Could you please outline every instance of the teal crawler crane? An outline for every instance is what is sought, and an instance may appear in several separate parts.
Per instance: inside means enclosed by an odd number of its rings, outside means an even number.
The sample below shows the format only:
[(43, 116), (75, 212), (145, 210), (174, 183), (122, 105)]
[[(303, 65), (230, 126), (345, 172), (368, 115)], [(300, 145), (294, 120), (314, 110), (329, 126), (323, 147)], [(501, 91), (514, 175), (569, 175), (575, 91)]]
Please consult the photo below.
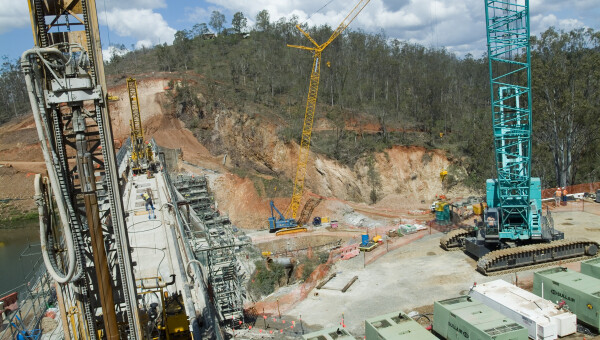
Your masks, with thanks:
[(593, 256), (598, 252), (599, 243), (590, 241), (565, 241), (563, 232), (555, 231), (551, 215), (542, 215), (540, 178), (531, 178), (531, 157), (532, 111), (529, 0), (485, 0), (492, 118), (495, 152), (496, 179), (488, 179), (486, 185), (488, 207), (481, 222), (473, 233), (461, 229), (441, 239), (441, 246), (447, 250), (449, 245), (464, 245), (467, 253), (478, 260), (477, 266), (479, 271), (485, 274), (493, 272), (588, 255)]

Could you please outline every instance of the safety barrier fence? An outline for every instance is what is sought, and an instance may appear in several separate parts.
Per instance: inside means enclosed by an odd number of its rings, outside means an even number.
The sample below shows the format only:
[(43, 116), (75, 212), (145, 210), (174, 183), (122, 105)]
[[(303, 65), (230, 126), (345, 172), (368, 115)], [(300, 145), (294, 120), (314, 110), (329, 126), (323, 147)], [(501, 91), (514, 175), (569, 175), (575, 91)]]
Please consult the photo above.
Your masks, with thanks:
[[(40, 256), (40, 257), (35, 263), (32, 270), (26, 275), (23, 284), (8, 292), (0, 293), (1, 297), (16, 293), (18, 298), (17, 301), (17, 307), (15, 310), (5, 311), (0, 317), (0, 340), (27, 339), (38, 339), (34, 335), (41, 335), (40, 323), (45, 314), (46, 310), (54, 304), (56, 300), (56, 293), (53, 281), (48, 273)], [(62, 329), (55, 329), (55, 332), (62, 332)]]

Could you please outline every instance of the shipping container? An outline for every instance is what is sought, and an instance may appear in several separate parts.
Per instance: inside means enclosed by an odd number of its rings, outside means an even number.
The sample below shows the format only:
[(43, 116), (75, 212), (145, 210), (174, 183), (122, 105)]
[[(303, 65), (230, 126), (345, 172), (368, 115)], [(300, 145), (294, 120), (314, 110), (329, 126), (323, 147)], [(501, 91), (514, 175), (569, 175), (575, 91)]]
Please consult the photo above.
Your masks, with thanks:
[(445, 339), (452, 340), (528, 340), (528, 330), (511, 319), (494, 310), (469, 296), (460, 296), (460, 297), (434, 302), (434, 317), (433, 330)]
[(423, 340), (437, 340), (437, 338), (417, 322), (407, 315), (402, 312), (395, 312), (365, 320), (365, 326), (366, 340), (412, 340), (416, 339)]
[(581, 273), (595, 278), (600, 279), (600, 258), (594, 258), (589, 260), (581, 262)]
[(563, 309), (557, 309), (557, 305), (536, 295), (503, 280), (498, 280), (474, 286), (470, 294), (472, 297), (504, 315), (516, 321), (528, 330), (529, 337), (532, 339), (546, 340), (555, 339), (575, 333), (577, 328), (577, 321), (576, 316), (572, 313)]
[(535, 294), (558, 304), (564, 301), (571, 312), (575, 313), (579, 321), (599, 330), (600, 322), (600, 317), (599, 313), (600, 303), (600, 280), (590, 276), (564, 268), (558, 267), (534, 273), (534, 282), (533, 291)]
[(332, 328), (324, 329), (322, 330), (303, 335), (302, 338), (304, 340), (355, 340), (355, 337), (351, 336), (344, 328), (340, 327), (334, 327)]

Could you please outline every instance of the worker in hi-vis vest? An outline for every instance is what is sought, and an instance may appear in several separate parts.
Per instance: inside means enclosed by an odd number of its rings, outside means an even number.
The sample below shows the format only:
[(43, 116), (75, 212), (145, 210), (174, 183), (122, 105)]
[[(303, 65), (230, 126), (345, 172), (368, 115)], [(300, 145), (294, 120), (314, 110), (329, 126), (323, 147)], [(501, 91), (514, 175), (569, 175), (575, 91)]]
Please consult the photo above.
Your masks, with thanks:
[(157, 218), (156, 217), (154, 213), (155, 207), (154, 209), (152, 198), (147, 191), (141, 195), (145, 202), (145, 207), (146, 209), (149, 213), (149, 219), (153, 218)]

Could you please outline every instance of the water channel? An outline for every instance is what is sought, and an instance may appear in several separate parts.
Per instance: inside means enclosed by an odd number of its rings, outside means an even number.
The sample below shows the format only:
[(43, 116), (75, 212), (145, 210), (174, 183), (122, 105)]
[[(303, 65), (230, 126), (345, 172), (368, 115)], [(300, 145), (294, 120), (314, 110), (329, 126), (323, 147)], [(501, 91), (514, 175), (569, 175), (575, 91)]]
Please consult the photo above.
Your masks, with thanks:
[(41, 261), (39, 242), (39, 223), (37, 219), (26, 221), (21, 221), (17, 224), (9, 225), (0, 225), (0, 297), (12, 292), (12, 290), (21, 285), (26, 284), (25, 280), (30, 273), (34, 265), (39, 266)]

